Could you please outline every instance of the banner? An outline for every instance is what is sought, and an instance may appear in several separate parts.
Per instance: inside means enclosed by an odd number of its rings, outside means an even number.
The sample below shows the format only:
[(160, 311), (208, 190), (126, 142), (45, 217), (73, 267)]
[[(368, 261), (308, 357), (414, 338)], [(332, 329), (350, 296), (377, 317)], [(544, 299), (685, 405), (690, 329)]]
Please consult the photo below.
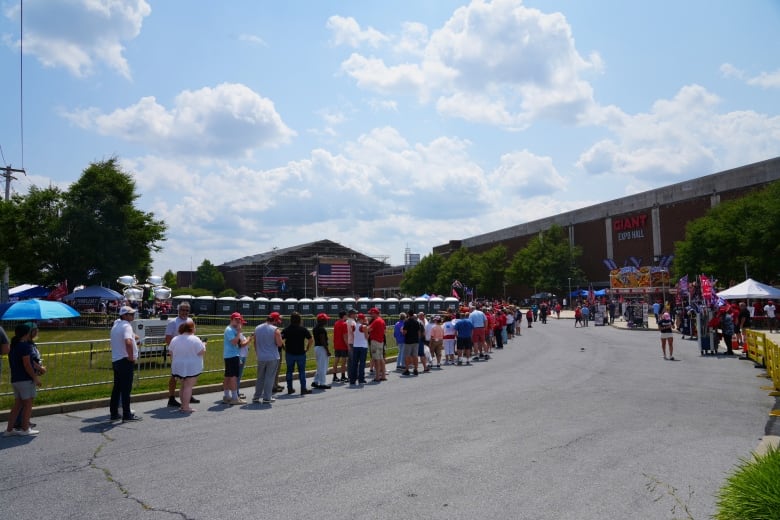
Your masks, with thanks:
[(263, 276), (263, 293), (285, 293), (288, 289), (288, 285), (289, 277)]

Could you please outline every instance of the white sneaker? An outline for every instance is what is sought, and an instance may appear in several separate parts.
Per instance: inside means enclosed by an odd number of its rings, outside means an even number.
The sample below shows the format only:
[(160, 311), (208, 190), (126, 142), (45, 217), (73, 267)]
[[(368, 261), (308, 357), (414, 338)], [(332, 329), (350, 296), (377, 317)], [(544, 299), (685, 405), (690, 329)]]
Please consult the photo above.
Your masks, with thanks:
[(16, 431), (16, 435), (23, 436), (25, 436), (36, 435), (40, 433), (39, 430), (31, 429), (33, 428), (29, 428), (26, 430), (20, 430)]
[(4, 437), (9, 437), (18, 435), (18, 432), (15, 430), (12, 430), (8, 431), (4, 431), (3, 436)]

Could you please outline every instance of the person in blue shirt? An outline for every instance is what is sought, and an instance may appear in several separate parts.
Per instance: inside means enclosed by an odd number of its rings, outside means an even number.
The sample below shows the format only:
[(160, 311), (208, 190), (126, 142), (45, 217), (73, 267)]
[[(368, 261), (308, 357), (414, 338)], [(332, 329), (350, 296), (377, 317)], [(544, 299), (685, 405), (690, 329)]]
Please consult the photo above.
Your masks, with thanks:
[[(463, 319), (457, 319), (455, 324), (456, 340), (456, 345), (458, 356), (457, 365), (463, 365), (463, 358), (465, 358), (465, 365), (471, 365), (470, 361), (472, 348), (472, 341), (473, 325), (467, 314)], [(460, 318), (460, 316), (455, 317)]]

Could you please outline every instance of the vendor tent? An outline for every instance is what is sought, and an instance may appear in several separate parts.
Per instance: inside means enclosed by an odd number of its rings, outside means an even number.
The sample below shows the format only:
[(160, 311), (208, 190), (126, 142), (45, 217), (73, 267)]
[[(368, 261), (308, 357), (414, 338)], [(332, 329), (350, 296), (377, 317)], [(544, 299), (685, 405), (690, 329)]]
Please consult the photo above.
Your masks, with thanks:
[(749, 278), (743, 282), (723, 291), (717, 293), (718, 297), (728, 300), (741, 299), (766, 299), (775, 298), (780, 299), (780, 289), (758, 282)]
[(29, 284), (25, 284), (9, 289), (9, 296), (12, 301), (34, 298), (43, 298), (49, 294), (50, 290), (39, 285)]
[(98, 298), (104, 300), (121, 300), (125, 297), (121, 294), (109, 288), (95, 285), (97, 286), (91, 286), (74, 292), (64, 297), (63, 300), (67, 301), (71, 301), (77, 298)]

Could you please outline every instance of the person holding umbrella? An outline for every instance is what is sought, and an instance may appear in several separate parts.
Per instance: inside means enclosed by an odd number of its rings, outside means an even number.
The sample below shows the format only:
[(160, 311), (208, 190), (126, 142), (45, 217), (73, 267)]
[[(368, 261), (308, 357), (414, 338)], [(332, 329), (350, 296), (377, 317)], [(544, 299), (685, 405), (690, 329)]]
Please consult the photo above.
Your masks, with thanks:
[[(41, 382), (33, 364), (33, 345), (31, 339), (31, 333), (32, 329), (28, 323), (16, 325), (14, 336), (11, 341), (9, 360), (11, 372), (11, 381), (14, 393), (14, 404), (10, 413), (7, 428), (4, 435), (9, 436), (17, 435), (22, 436), (36, 435), (40, 432), (30, 427), (30, 420), (33, 400), (36, 395), (36, 387), (41, 386)], [(14, 426), (19, 415), (22, 416), (21, 430), (15, 430)]]

